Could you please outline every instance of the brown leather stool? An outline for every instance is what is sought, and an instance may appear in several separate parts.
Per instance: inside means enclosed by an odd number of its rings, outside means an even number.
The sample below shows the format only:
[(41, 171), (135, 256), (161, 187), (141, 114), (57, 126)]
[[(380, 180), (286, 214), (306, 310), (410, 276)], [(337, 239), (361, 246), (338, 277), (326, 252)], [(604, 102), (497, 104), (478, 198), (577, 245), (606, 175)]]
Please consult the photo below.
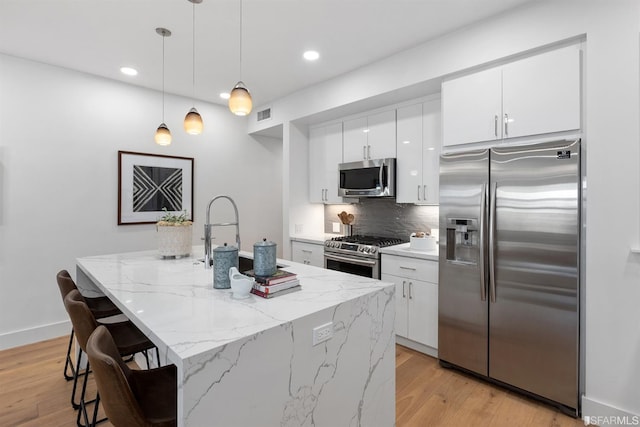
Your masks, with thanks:
[[(84, 297), (85, 301), (96, 319), (102, 319), (121, 314), (121, 312), (107, 296), (97, 297), (92, 298)], [(65, 297), (71, 290), (78, 289), (76, 285), (67, 270), (60, 270), (56, 276), (57, 282), (63, 301)], [(71, 356), (71, 351), (74, 335), (73, 327), (70, 334), (63, 375), (67, 381), (73, 380), (75, 373), (75, 368)], [(69, 368), (71, 371), (70, 375), (68, 372)]]
[[(82, 352), (86, 352), (86, 344), (91, 334), (99, 325), (78, 290), (72, 290), (66, 296), (64, 300), (65, 307), (70, 317), (80, 349), (76, 362), (77, 367), (80, 363)], [(120, 356), (126, 356), (141, 352), (144, 354), (149, 368), (149, 362), (147, 350), (155, 348), (159, 362), (159, 352), (153, 343), (130, 321), (125, 322), (113, 323), (104, 325), (113, 337), (117, 349)], [(74, 377), (74, 384), (71, 398), (72, 406), (79, 407), (77, 422), (78, 426), (83, 426), (80, 421), (82, 415), (86, 426), (89, 424), (86, 406), (95, 400), (85, 401), (86, 386), (91, 363), (87, 363), (79, 403), (75, 402), (78, 378), (78, 368)], [(94, 417), (92, 424), (96, 424), (97, 406), (97, 401), (94, 410)]]

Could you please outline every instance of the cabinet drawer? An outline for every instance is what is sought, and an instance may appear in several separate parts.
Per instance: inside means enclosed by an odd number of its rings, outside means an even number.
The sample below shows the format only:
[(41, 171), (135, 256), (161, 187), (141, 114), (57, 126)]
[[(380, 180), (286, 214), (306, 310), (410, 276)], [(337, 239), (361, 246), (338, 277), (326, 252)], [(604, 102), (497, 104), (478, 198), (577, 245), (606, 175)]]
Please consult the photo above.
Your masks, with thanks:
[(303, 242), (292, 241), (292, 261), (315, 266), (320, 267), (324, 267), (324, 246), (320, 244), (315, 244)]
[(382, 273), (412, 279), (420, 280), (432, 283), (438, 283), (438, 263), (434, 261), (418, 259), (385, 254), (382, 254), (381, 267)]

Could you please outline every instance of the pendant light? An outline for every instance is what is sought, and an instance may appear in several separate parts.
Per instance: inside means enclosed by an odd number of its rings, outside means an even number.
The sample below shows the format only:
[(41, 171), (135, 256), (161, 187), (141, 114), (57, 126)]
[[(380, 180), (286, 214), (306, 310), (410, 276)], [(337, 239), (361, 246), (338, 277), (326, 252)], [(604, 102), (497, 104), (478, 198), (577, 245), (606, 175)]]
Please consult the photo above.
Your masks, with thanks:
[[(242, 81), (241, 79), (234, 87), (230, 94), (229, 102), (228, 103), (230, 111), (234, 114), (240, 116), (246, 116), (252, 111), (252, 99), (248, 89)], [(239, 43), (240, 73), (241, 78), (242, 76), (242, 0), (240, 0), (240, 32)]]
[(165, 60), (165, 38), (171, 36), (171, 33), (168, 29), (159, 27), (160, 28), (156, 28), (156, 33), (162, 36), (163, 40), (162, 49), (163, 54), (162, 59), (162, 122), (157, 129), (155, 136), (155, 142), (159, 145), (163, 146), (167, 146), (171, 144), (171, 135), (170, 131), (164, 122), (164, 109), (165, 100), (164, 102), (165, 95), (164, 82)]
[[(187, 133), (191, 135), (198, 135), (202, 133), (203, 129), (203, 123), (201, 115), (198, 112), (194, 105), (189, 111), (185, 117), (184, 122), (184, 128)], [(195, 5), (200, 4), (203, 0), (186, 0), (193, 4), (192, 43), (192, 77), (193, 99), (195, 104)]]

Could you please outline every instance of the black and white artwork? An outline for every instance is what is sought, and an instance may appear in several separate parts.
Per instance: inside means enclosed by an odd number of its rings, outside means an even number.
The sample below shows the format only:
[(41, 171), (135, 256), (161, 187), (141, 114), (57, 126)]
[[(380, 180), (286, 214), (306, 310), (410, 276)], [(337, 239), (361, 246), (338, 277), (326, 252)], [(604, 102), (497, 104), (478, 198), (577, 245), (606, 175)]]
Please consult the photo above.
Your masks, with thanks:
[(164, 209), (177, 214), (186, 210), (189, 218), (193, 221), (193, 158), (178, 157), (119, 151), (119, 196), (118, 225), (131, 224), (154, 223), (165, 213)]

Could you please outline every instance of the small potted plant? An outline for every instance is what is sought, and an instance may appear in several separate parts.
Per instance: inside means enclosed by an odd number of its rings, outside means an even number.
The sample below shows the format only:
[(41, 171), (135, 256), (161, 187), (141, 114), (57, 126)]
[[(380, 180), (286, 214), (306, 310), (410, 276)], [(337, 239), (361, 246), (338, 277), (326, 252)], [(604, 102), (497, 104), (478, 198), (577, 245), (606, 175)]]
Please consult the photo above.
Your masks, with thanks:
[(192, 227), (193, 223), (188, 219), (186, 210), (177, 215), (163, 208), (164, 214), (157, 223), (158, 248), (160, 256), (164, 258), (190, 256), (192, 245)]

